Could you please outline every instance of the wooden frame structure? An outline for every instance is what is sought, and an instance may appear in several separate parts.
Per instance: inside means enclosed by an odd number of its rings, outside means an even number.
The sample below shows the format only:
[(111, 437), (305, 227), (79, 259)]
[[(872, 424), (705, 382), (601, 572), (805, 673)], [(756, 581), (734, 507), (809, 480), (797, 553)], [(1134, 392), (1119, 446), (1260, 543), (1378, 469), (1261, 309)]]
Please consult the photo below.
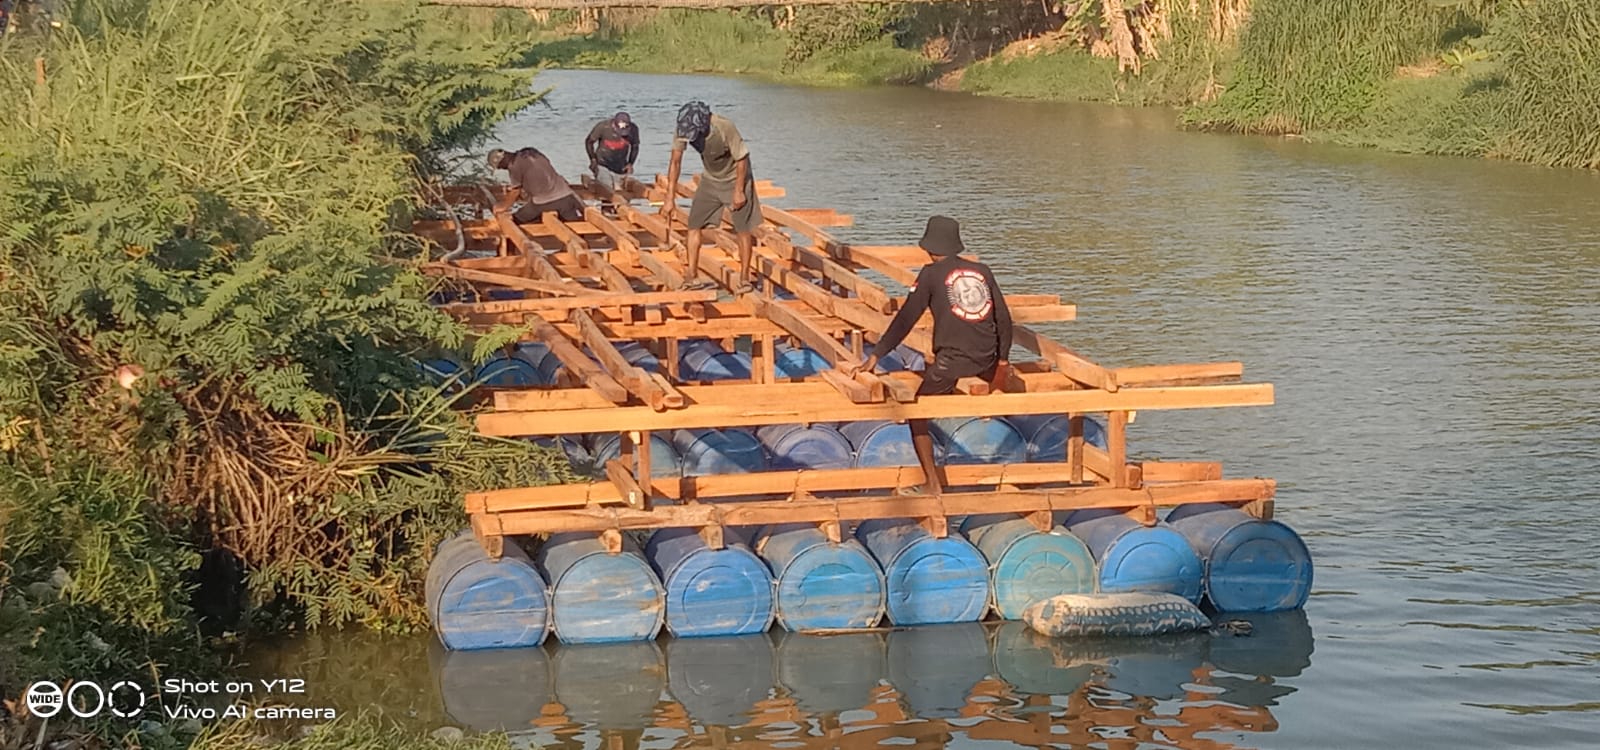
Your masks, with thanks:
[[(504, 489), (467, 495), (474, 532), (492, 557), (500, 555), (503, 536), (565, 532), (595, 532), (616, 551), (624, 529), (696, 527), (713, 547), (722, 547), (722, 527), (797, 522), (816, 523), (834, 540), (852, 520), (917, 517), (935, 536), (948, 534), (948, 516), (1015, 511), (1047, 530), (1054, 512), (1086, 508), (1118, 508), (1149, 525), (1158, 505), (1224, 501), (1269, 518), (1276, 484), (1270, 479), (1224, 479), (1216, 462), (1128, 462), (1125, 430), (1135, 411), (1269, 405), (1275, 399), (1271, 384), (1243, 384), (1240, 362), (1107, 368), (1032, 329), (1031, 324), (1074, 320), (1076, 309), (1053, 295), (1008, 295), (1017, 343), (1038, 359), (1016, 363), (1002, 394), (975, 378), (961, 380), (956, 394), (917, 398), (915, 373), (845, 375), (834, 369), (806, 379), (779, 379), (774, 372), (774, 344), (784, 340), (809, 347), (833, 365), (862, 358), (865, 337), (883, 331), (901, 300), (877, 279), (908, 285), (929, 256), (915, 246), (866, 246), (843, 243), (823, 228), (850, 224), (850, 217), (827, 210), (783, 210), (766, 203), (784, 191), (763, 180), (756, 185), (764, 214), (753, 257), (761, 290), (735, 297), (737, 243), (729, 224), (705, 231), (698, 271), (718, 281), (717, 289), (678, 291), (688, 272), (681, 257), (683, 208), (669, 221), (657, 207), (693, 195), (693, 181), (669, 187), (659, 175), (650, 186), (631, 179), (619, 197), (588, 179), (574, 187), (587, 204), (583, 222), (564, 222), (551, 213), (532, 224), (515, 222), (502, 195), (475, 188), (449, 188), (446, 199), (477, 211), (477, 219), (417, 223), (414, 232), (441, 245), (464, 244), (478, 256), (424, 267), (474, 295), (512, 289), (522, 298), (446, 303), (441, 308), (479, 331), (505, 323), (524, 327), (522, 340), (543, 342), (563, 366), (555, 387), (494, 390), (491, 409), (476, 416), (479, 432), (512, 438), (612, 432), (621, 436), (621, 457), (605, 464), (605, 480), (582, 484)], [(946, 487), (964, 488), (938, 495), (900, 494), (924, 482), (917, 466), (650, 478), (650, 432), (703, 427), (1029, 414), (1068, 414), (1071, 434), (1060, 462), (946, 467)], [(680, 378), (677, 344), (686, 337), (728, 341), (748, 337), (754, 366), (749, 382), (698, 383)], [(666, 374), (635, 368), (617, 348), (618, 341), (639, 341), (661, 358)], [(1107, 450), (1083, 440), (1087, 414), (1106, 414)], [(925, 317), (905, 342), (925, 355), (931, 354), (931, 318)], [(819, 493), (875, 491), (881, 496), (819, 497)], [(772, 499), (718, 504), (720, 497)]]

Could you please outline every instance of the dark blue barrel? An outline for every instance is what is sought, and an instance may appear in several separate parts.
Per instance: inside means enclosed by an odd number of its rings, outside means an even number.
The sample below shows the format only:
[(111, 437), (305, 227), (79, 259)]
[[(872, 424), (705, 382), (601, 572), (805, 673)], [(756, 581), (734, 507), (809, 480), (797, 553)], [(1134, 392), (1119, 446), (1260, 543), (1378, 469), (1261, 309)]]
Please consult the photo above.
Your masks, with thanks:
[(932, 420), (930, 427), (935, 439), (944, 447), (944, 462), (951, 464), (996, 464), (1021, 463), (1027, 461), (1027, 443), (1006, 419), (991, 418), (963, 417)]
[(482, 297), (483, 301), (495, 301), (518, 300), (526, 298), (526, 292), (518, 289), (493, 288), (484, 290)]
[(1187, 539), (1205, 564), (1204, 593), (1214, 609), (1225, 612), (1271, 612), (1298, 609), (1304, 605), (1312, 586), (1313, 566), (1309, 551), (1299, 536), (1284, 523), (1258, 519), (1230, 506), (1219, 504), (1178, 505), (1169, 515), (1167, 522)]
[(1060, 594), (1092, 593), (1096, 586), (1096, 571), (1093, 557), (1084, 543), (1064, 529), (1056, 529), (1049, 533), (1040, 532), (1029, 522), (1012, 514), (969, 517), (961, 531), (988, 559), (995, 610), (1003, 619), (1019, 620), (1024, 610), (1034, 602)]
[(666, 681), (666, 671), (661, 652), (654, 641), (563, 646), (555, 650), (552, 658), (555, 696), (573, 723), (586, 728), (615, 729), (641, 729), (650, 725)]
[(933, 624), (977, 621), (985, 613), (989, 598), (987, 565), (978, 550), (958, 535), (936, 538), (916, 522), (908, 519), (875, 519), (862, 522), (855, 533), (885, 571), (886, 607), (890, 621), (897, 625)]
[(989, 675), (991, 668), (990, 651), (983, 626), (975, 622), (968, 622), (894, 630), (887, 634), (887, 660), (889, 680), (901, 694), (917, 718), (954, 718), (966, 704), (972, 687)]
[(796, 469), (837, 469), (850, 468), (854, 461), (854, 453), (850, 441), (837, 430), (829, 426), (818, 424), (809, 426), (790, 424), (762, 426), (756, 433), (759, 440), (771, 456), (770, 468), (783, 470)]
[(465, 370), (461, 364), (449, 358), (438, 358), (418, 362), (418, 368), (428, 380), (436, 385), (441, 385), (453, 378), (459, 381), (465, 377)]
[(776, 617), (782, 627), (795, 631), (870, 627), (879, 621), (885, 608), (885, 584), (880, 567), (855, 539), (833, 544), (813, 524), (784, 524), (765, 527), (755, 539), (754, 547), (776, 577)]
[(999, 677), (1019, 692), (1033, 695), (1064, 696), (1073, 694), (1094, 676), (1095, 665), (1083, 663), (1076, 657), (1071, 639), (1054, 638), (1037, 633), (1022, 622), (1008, 621), (996, 628), (993, 649), (994, 669)]
[(669, 690), (690, 716), (704, 725), (740, 726), (748, 723), (756, 703), (766, 699), (775, 682), (774, 665), (775, 657), (773, 641), (764, 632), (730, 638), (694, 638), (672, 639), (665, 645)]
[(523, 358), (498, 353), (478, 367), (474, 375), (474, 380), (485, 386), (506, 388), (529, 387), (549, 384), (553, 381), (547, 381), (535, 366)]
[[(650, 441), (651, 477), (677, 477), (681, 470), (678, 452), (673, 442), (659, 432), (651, 432)], [(595, 445), (593, 460), (593, 473), (597, 476), (603, 475), (606, 462), (620, 458), (620, 435), (609, 434), (599, 438)]]
[(1104, 673), (1104, 687), (1135, 697), (1170, 700), (1184, 697), (1188, 692), (1186, 684), (1194, 681), (1195, 671), (1204, 668), (1208, 647), (1214, 639), (1209, 633), (1201, 632), (1146, 638), (1110, 638), (1072, 639), (1069, 644), (1077, 653), (1077, 660), (1097, 664)]
[[(1025, 415), (1006, 418), (1024, 439), (1027, 445), (1026, 454), (1029, 462), (1058, 462), (1066, 460), (1066, 448), (1070, 433), (1069, 417), (1062, 415)], [(1084, 441), (1103, 450), (1108, 446), (1103, 424), (1096, 419), (1086, 418), (1084, 422)]]
[(548, 657), (544, 649), (536, 647), (487, 651), (449, 651), (437, 645), (430, 649), (429, 660), (445, 713), (456, 723), (478, 732), (514, 731), (527, 728), (542, 715), (543, 709), (553, 698)]
[(726, 546), (719, 550), (709, 548), (694, 528), (668, 528), (655, 532), (646, 545), (645, 554), (665, 585), (667, 601), (666, 626), (673, 635), (681, 637), (748, 634), (764, 632), (771, 624), (774, 614), (771, 577), (766, 567), (749, 548), (735, 538), (725, 538)]
[(855, 452), (855, 467), (919, 466), (911, 440), (909, 428), (906, 424), (886, 421), (865, 421), (842, 424), (840, 430), (849, 440)]
[(742, 429), (730, 428), (721, 430), (710, 429), (679, 430), (674, 435), (674, 444), (678, 450), (683, 476), (695, 476), (755, 472), (765, 470), (767, 464), (765, 454), (759, 441), (753, 433)]
[(741, 352), (727, 352), (715, 343), (703, 339), (684, 343), (679, 349), (680, 377), (685, 380), (700, 380), (709, 381), (750, 379), (752, 370), (752, 361), (749, 355)]
[(553, 534), (540, 548), (537, 559), (552, 584), (551, 606), (556, 634), (563, 643), (598, 643), (652, 639), (661, 628), (664, 619), (665, 595), (662, 585), (629, 536), (623, 535), (623, 552), (609, 555), (597, 537), (590, 533)]
[(922, 353), (902, 344), (880, 359), (878, 365), (886, 371), (920, 371), (926, 368), (926, 360)]
[(799, 707), (809, 713), (824, 715), (864, 708), (872, 701), (874, 691), (887, 672), (883, 638), (878, 633), (853, 633), (833, 635), (820, 635), (786, 632), (778, 636), (777, 654), (779, 683), (794, 697)]
[(1174, 593), (1197, 603), (1201, 595), (1203, 565), (1187, 540), (1170, 526), (1163, 524), (1146, 527), (1114, 509), (1076, 511), (1067, 518), (1067, 528), (1085, 543), (1094, 555), (1099, 568), (1099, 587), (1102, 592), (1111, 593), (1137, 591)]
[(823, 370), (831, 369), (832, 365), (818, 352), (808, 347), (796, 348), (781, 344), (775, 346), (774, 369), (776, 376), (780, 378), (802, 378), (815, 375)]
[(659, 359), (642, 344), (636, 341), (617, 341), (612, 343), (629, 363), (648, 372), (664, 372)]
[(514, 356), (532, 365), (538, 371), (542, 384), (555, 384), (557, 380), (557, 374), (562, 370), (563, 366), (559, 358), (544, 344), (533, 342), (519, 344), (516, 348)]
[(525, 553), (513, 543), (505, 544), (503, 557), (498, 561), (491, 561), (471, 532), (466, 532), (441, 544), (430, 566), (425, 583), (425, 597), (434, 628), (444, 646), (454, 650), (471, 650), (536, 646), (544, 640), (548, 629), (549, 611), (545, 580)]

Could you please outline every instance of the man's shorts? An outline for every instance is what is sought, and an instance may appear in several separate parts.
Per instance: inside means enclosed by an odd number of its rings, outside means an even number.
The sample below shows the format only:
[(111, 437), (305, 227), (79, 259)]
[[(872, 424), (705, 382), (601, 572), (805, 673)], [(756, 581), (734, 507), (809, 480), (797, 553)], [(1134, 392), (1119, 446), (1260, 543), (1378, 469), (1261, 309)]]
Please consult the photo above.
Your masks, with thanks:
[(724, 207), (731, 209), (733, 229), (740, 233), (752, 233), (761, 225), (761, 216), (753, 176), (746, 183), (746, 202), (740, 209), (732, 209), (732, 189), (706, 185), (703, 181), (693, 198), (687, 219), (687, 226), (690, 230), (711, 228), (719, 225)]
[(595, 173), (596, 181), (605, 188), (614, 192), (622, 188), (625, 175), (612, 171), (603, 165), (599, 165), (596, 169)]
[(942, 358), (935, 358), (923, 373), (923, 380), (917, 391), (917, 396), (932, 395), (943, 395), (953, 393), (960, 378), (975, 376), (987, 381), (994, 377), (998, 362), (992, 361), (985, 365), (960, 359)]

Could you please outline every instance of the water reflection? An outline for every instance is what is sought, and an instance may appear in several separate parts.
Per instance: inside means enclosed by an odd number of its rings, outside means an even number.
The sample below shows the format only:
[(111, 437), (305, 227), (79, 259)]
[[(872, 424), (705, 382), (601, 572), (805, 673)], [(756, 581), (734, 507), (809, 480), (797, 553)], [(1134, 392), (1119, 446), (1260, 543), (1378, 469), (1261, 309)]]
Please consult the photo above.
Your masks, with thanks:
[(633, 747), (732, 750), (854, 750), (883, 746), (964, 746), (980, 741), (1039, 748), (1099, 743), (1114, 747), (1153, 743), (1191, 748), (1251, 747), (1250, 735), (1276, 731), (1279, 722), (1271, 710), (1296, 691), (1291, 681), (1310, 667), (1314, 637), (1303, 612), (1251, 616), (1255, 632), (1244, 638), (1203, 635), (1139, 639), (1064, 640), (1042, 637), (1015, 623), (966, 624), (831, 635), (774, 634), (740, 637), (471, 653), (435, 651), (430, 661), (440, 702), (449, 720), (473, 730), (507, 729), (529, 746), (591, 750)]

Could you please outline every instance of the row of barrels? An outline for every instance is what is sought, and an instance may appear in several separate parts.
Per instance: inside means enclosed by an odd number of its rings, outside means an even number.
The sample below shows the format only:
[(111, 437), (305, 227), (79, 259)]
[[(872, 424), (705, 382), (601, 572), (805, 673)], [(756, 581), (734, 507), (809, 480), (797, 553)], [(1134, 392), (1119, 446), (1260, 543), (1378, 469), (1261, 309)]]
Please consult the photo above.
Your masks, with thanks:
[[(516, 345), (508, 352), (498, 353), (470, 371), (454, 359), (442, 358), (422, 362), (424, 373), (440, 381), (453, 377), (490, 387), (511, 388), (556, 385), (563, 363), (544, 345), (533, 341)], [(679, 342), (679, 379), (688, 382), (707, 382), (751, 379), (754, 365), (750, 353), (736, 350), (729, 351), (710, 339), (687, 339)], [(774, 346), (773, 367), (778, 378), (799, 378), (810, 377), (832, 366), (812, 348), (779, 342)], [(641, 343), (634, 341), (614, 341), (614, 345), (630, 364), (648, 371), (666, 373), (659, 358)], [(886, 371), (922, 369), (923, 357), (914, 350), (902, 346), (880, 363)]]
[(834, 543), (812, 524), (727, 529), (724, 549), (711, 549), (694, 529), (659, 529), (645, 537), (625, 534), (621, 553), (609, 553), (594, 534), (555, 534), (537, 545), (533, 556), (512, 544), (500, 561), (490, 561), (469, 533), (442, 544), (429, 571), (427, 599), (437, 634), (447, 648), (469, 650), (537, 645), (552, 631), (563, 643), (595, 643), (653, 639), (663, 628), (677, 637), (752, 634), (776, 625), (792, 632), (870, 627), (884, 620), (896, 626), (979, 621), (989, 613), (1014, 621), (1031, 603), (1063, 593), (1167, 591), (1220, 611), (1281, 611), (1303, 607), (1312, 581), (1311, 556), (1299, 536), (1281, 522), (1259, 520), (1227, 505), (1183, 505), (1149, 528), (1113, 510), (1085, 510), (1063, 515), (1058, 526), (1045, 533), (1014, 514), (969, 516), (954, 534), (939, 539), (910, 518), (861, 521), (848, 539)]
[[(477, 731), (518, 730), (641, 729), (659, 719), (662, 696), (682, 706), (689, 717), (705, 725), (738, 726), (761, 723), (769, 695), (788, 696), (805, 715), (817, 717), (870, 708), (884, 683), (891, 685), (917, 719), (960, 717), (984, 679), (995, 678), (1020, 695), (1069, 696), (1093, 684), (1123, 694), (1162, 701), (1183, 698), (1195, 681), (1211, 684), (1207, 699), (1242, 706), (1273, 706), (1286, 689), (1273, 681), (1301, 674), (1310, 664), (1315, 638), (1303, 611), (1244, 616), (1253, 624), (1251, 639), (1215, 638), (1204, 634), (1155, 639), (1054, 639), (1038, 635), (1016, 621), (989, 626), (973, 623), (826, 636), (784, 632), (712, 639), (689, 639), (484, 652), (435, 650), (429, 665), (449, 717)], [(571, 725), (550, 723), (550, 704), (558, 704)]]

